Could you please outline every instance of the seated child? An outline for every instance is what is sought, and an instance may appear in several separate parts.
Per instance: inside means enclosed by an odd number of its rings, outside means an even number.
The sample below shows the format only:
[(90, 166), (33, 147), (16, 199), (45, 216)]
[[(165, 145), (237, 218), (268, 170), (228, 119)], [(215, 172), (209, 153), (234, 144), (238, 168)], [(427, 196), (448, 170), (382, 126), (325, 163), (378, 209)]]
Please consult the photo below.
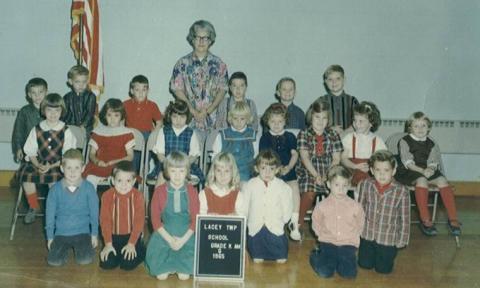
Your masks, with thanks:
[(66, 151), (62, 160), (62, 164), (61, 168), (64, 174), (64, 178), (53, 185), (50, 190), (47, 198), (46, 207), (46, 231), (48, 252), (47, 261), (50, 266), (61, 266), (66, 264), (68, 256), (69, 250), (73, 248), (76, 263), (82, 265), (88, 264), (92, 263), (95, 255), (95, 249), (97, 245), (99, 204), (97, 194), (95, 189), (91, 183), (83, 179), (81, 175), (83, 168), (83, 155), (78, 149), (71, 149)]
[(357, 274), (357, 268), (356, 251), (360, 242), (360, 235), (362, 231), (365, 220), (365, 215), (362, 207), (359, 203), (347, 196), (348, 189), (350, 185), (350, 180), (352, 176), (348, 169), (339, 165), (331, 167), (328, 172), (327, 183), (330, 193), (328, 197), (317, 204), (312, 214), (312, 228), (318, 238), (319, 246), (317, 249), (313, 250), (310, 256), (310, 263), (315, 272), (322, 277), (331, 277), (336, 271), (341, 277), (350, 278), (355, 278)]
[(259, 174), (246, 183), (242, 188), (242, 192), (245, 196), (246, 210), (248, 216), (247, 225), (248, 229), (247, 246), (250, 255), (255, 263), (260, 263), (266, 260), (273, 260), (279, 263), (286, 263), (288, 255), (288, 239), (284, 232), (284, 225), (289, 221), (292, 214), (292, 190), (290, 186), (275, 176), (280, 172), (281, 164), (279, 157), (271, 150), (262, 150), (256, 158), (255, 163), (255, 172)]
[(230, 127), (220, 130), (212, 146), (213, 156), (221, 152), (227, 152), (233, 155), (237, 164), (240, 175), (241, 182), (245, 182), (249, 180), (251, 176), (253, 162), (256, 148), (254, 144), (256, 137), (256, 133), (254, 129), (248, 126), (252, 119), (250, 108), (245, 102), (236, 102), (228, 114), (228, 120)]
[(281, 162), (281, 167), (279, 177), (289, 185), (292, 189), (292, 208), (293, 206), (291, 221), (288, 227), (290, 230), (290, 236), (293, 240), (300, 241), (301, 239), (301, 235), (298, 228), (299, 208), (300, 197), (299, 192), (299, 188), (295, 171), (295, 167), (298, 161), (297, 142), (296, 136), (292, 133), (285, 131), (285, 123), (288, 118), (287, 109), (285, 106), (279, 103), (276, 103), (269, 106), (262, 117), (262, 121), (267, 128), (269, 129), (260, 137), (259, 151), (270, 149), (276, 152), (280, 158)]
[(36, 184), (47, 184), (51, 185), (62, 178), (60, 169), (61, 159), (65, 151), (76, 147), (76, 139), (64, 122), (60, 121), (60, 117), (65, 113), (65, 106), (62, 97), (57, 94), (53, 93), (47, 95), (40, 105), (40, 110), (45, 119), (33, 127), (29, 133), (23, 148), (25, 155), (25, 162), (22, 163), (19, 169), (18, 177), (23, 186), (29, 207), (29, 209), (24, 219), (25, 224), (34, 223), (36, 214), (39, 209), (39, 205), (36, 190)]
[(164, 175), (167, 182), (156, 188), (151, 203), (151, 220), (154, 231), (148, 243), (145, 264), (150, 275), (154, 276), (159, 280), (166, 280), (169, 274), (176, 273), (180, 280), (187, 280), (193, 272), (194, 252), (195, 241), (194, 236), (196, 221), (196, 216), (199, 211), (199, 203), (197, 191), (194, 187), (187, 182), (190, 168), (190, 163), (189, 158), (185, 153), (174, 151), (166, 157)]
[(398, 181), (406, 185), (415, 185), (415, 197), (420, 216), (420, 227), (423, 233), (428, 236), (433, 236), (438, 233), (432, 221), (428, 208), (428, 188), (429, 184), (435, 185), (439, 188), (441, 197), (449, 218), (447, 223), (451, 233), (458, 237), (461, 233), (460, 223), (458, 220), (453, 190), (445, 177), (440, 170), (441, 159), (441, 155), (439, 147), (429, 135), (432, 127), (432, 121), (422, 112), (416, 112), (411, 115), (406, 123), (405, 127), (408, 134), (401, 139), (398, 144), (400, 161), (397, 174), (394, 176)]
[(344, 130), (351, 130), (351, 128), (353, 117), (353, 108), (358, 105), (358, 101), (355, 97), (345, 93), (344, 89), (345, 79), (345, 73), (343, 67), (339, 65), (330, 65), (323, 74), (324, 83), (327, 93), (327, 94), (318, 98), (317, 100), (325, 101), (330, 104), (330, 110), (332, 123), (331, 124), (332, 128), (339, 134), (343, 134)]
[(127, 161), (120, 161), (115, 167), (112, 172), (112, 177), (113, 187), (102, 194), (101, 202), (100, 219), (102, 234), (105, 245), (100, 254), (100, 267), (104, 269), (111, 269), (119, 267), (124, 270), (133, 270), (144, 260), (145, 254), (145, 247), (141, 236), (143, 232), (145, 219), (145, 204), (143, 194), (134, 188), (136, 172), (131, 162)]
[(133, 149), (135, 145), (134, 135), (130, 129), (125, 127), (122, 123), (125, 117), (125, 112), (122, 101), (114, 98), (111, 98), (106, 101), (99, 114), (99, 119), (103, 125), (96, 127), (93, 131), (89, 141), (90, 151), (88, 156), (90, 160), (87, 165), (83, 174), (95, 187), (102, 180), (108, 178), (111, 174), (113, 169), (116, 164), (124, 160), (129, 161), (133, 161)]
[(24, 159), (23, 147), (30, 132), (41, 120), (40, 106), (47, 93), (48, 87), (47, 82), (41, 78), (31, 78), (28, 82), (25, 88), (28, 104), (22, 107), (17, 114), (14, 125), (11, 144), (12, 144), (12, 152), (14, 156), (14, 161), (17, 163), (23, 161)]
[(388, 150), (379, 150), (372, 155), (368, 163), (374, 179), (368, 178), (361, 182), (358, 187), (359, 193), (359, 201), (362, 206), (365, 213), (365, 224), (361, 234), (360, 245), (358, 255), (358, 263), (361, 268), (368, 269), (375, 269), (377, 273), (387, 274), (392, 272), (395, 258), (397, 254), (397, 250), (404, 247), (408, 244), (410, 232), (410, 195), (408, 189), (403, 185), (392, 180), (394, 178), (396, 161), (394, 157)]
[(165, 181), (161, 172), (163, 169), (163, 163), (168, 155), (174, 151), (182, 152), (188, 155), (191, 165), (190, 170), (192, 175), (194, 175), (202, 184), (204, 181), (204, 175), (197, 162), (201, 152), (199, 140), (196, 132), (192, 128), (188, 126), (192, 118), (190, 111), (186, 103), (180, 100), (176, 100), (175, 102), (170, 102), (165, 113), (165, 126), (160, 129), (157, 138), (157, 140), (152, 150), (156, 155), (159, 161), (158, 169), (153, 172), (158, 177), (156, 186), (162, 185)]
[(296, 84), (293, 78), (288, 77), (284, 77), (279, 80), (276, 86), (276, 96), (281, 103), (287, 107), (287, 112), (288, 116), (285, 128), (290, 129), (298, 129), (302, 130), (306, 128), (305, 115), (304, 111), (299, 107), (293, 103), (293, 101), (296, 95)]
[(88, 69), (80, 65), (76, 65), (69, 70), (67, 75), (68, 79), (68, 83), (71, 91), (64, 95), (63, 99), (65, 100), (66, 112), (63, 119), (67, 125), (73, 125), (85, 128), (87, 138), (93, 129), (97, 105), (95, 94), (88, 89), (89, 73)]
[(383, 140), (374, 133), (381, 124), (380, 113), (375, 104), (365, 101), (354, 107), (354, 116), (353, 124), (354, 132), (349, 133), (342, 138), (342, 142), (344, 149), (341, 156), (341, 163), (346, 167), (352, 169), (353, 173), (352, 181), (352, 185), (355, 186), (362, 180), (369, 177), (368, 170), (369, 172), (368, 160), (373, 153), (379, 150), (387, 150), (386, 146)]
[[(143, 135), (146, 143), (150, 134), (154, 128), (161, 127), (162, 125), (162, 115), (156, 103), (147, 99), (149, 90), (149, 82), (146, 76), (141, 75), (137, 75), (131, 79), (130, 85), (129, 94), (131, 98), (123, 102), (126, 114), (125, 121), (125, 126), (139, 130)], [(141, 159), (141, 151), (134, 151), (134, 164), (137, 172), (139, 168)]]
[(228, 118), (228, 114), (231, 109), (236, 102), (241, 102), (246, 101), (250, 109), (253, 119), (250, 125), (257, 132), (259, 125), (259, 121), (256, 106), (254, 101), (246, 97), (247, 83), (247, 76), (242, 72), (234, 72), (231, 76), (228, 83), (229, 89), (230, 97), (224, 98), (218, 107), (217, 112), (216, 120), (214, 125), (214, 129), (223, 129), (229, 127)]
[(299, 151), (300, 159), (296, 169), (301, 196), (299, 214), (299, 226), (303, 225), (307, 210), (311, 208), (317, 194), (328, 194), (325, 184), (328, 169), (332, 166), (340, 163), (341, 155), (343, 148), (339, 134), (329, 126), (329, 115), (330, 107), (328, 103), (316, 100), (310, 107), (307, 112), (306, 120), (309, 127), (305, 130), (300, 131), (297, 138), (297, 146)]
[(239, 215), (243, 214), (243, 194), (239, 192), (240, 186), (240, 178), (233, 154), (221, 152), (214, 157), (207, 179), (206, 187), (199, 193), (200, 209), (200, 214), (204, 215), (206, 214), (233, 215)]

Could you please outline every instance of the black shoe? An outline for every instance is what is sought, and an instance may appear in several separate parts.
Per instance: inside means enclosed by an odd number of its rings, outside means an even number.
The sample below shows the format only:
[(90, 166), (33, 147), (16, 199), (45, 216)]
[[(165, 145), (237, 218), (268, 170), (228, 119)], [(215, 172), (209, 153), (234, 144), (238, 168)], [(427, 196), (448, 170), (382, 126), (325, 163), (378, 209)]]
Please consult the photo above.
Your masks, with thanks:
[[(449, 219), (447, 223), (447, 224), (450, 231), (452, 235), (456, 236), (460, 236), (461, 234), (461, 223), (456, 220), (450, 221)], [(457, 225), (452, 225), (452, 223), (453, 222)]]
[(432, 224), (430, 226), (426, 226), (424, 222), (420, 222), (420, 228), (424, 235), (429, 236), (435, 236), (437, 235), (437, 231), (436, 227)]

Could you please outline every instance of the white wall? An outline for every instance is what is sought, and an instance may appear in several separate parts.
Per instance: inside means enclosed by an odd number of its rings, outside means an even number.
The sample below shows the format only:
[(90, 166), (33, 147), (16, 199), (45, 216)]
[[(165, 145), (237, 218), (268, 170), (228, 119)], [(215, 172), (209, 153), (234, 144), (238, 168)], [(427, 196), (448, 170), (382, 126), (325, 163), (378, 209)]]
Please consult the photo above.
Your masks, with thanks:
[[(248, 96), (255, 100), (261, 112), (273, 101), (274, 87), (279, 78), (289, 75), (297, 80), (297, 103), (304, 108), (324, 92), (321, 75), (328, 65), (339, 62), (346, 70), (346, 90), (360, 99), (376, 102), (385, 118), (406, 118), (412, 111), (425, 110), (433, 119), (478, 120), (477, 108), (480, 104), (478, 75), (480, 59), (477, 54), (480, 46), (480, 3), (475, 0), (452, 1), (448, 0), (396, 1), (391, 0), (345, 1), (325, 1), (255, 0), (233, 1), (229, 0), (161, 1), (100, 0), (100, 8), (103, 37), (106, 86), (102, 102), (109, 97), (126, 98), (130, 77), (141, 73), (149, 77), (151, 84), (150, 98), (157, 101), (163, 111), (170, 98), (168, 83), (174, 63), (180, 57), (192, 50), (185, 39), (189, 27), (196, 19), (207, 19), (213, 23), (217, 31), (217, 41), (210, 50), (227, 62), (230, 73), (242, 69), (249, 78)], [(41, 76), (48, 81), (52, 92), (66, 93), (66, 72), (75, 62), (69, 46), (70, 24), (70, 1), (46, 0), (11, 0), (2, 2), (0, 13), (0, 65), (1, 69), (0, 86), (1, 107), (19, 107), (24, 105), (24, 86), (30, 77)], [(10, 150), (0, 147), (2, 153)]]

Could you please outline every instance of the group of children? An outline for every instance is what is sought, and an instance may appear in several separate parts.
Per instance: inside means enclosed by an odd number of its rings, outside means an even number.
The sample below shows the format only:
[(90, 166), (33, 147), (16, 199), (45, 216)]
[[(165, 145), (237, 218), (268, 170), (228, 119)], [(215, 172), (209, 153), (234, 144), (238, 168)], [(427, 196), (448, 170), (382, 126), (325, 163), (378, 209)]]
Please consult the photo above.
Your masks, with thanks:
[[(197, 163), (203, 141), (189, 125), (192, 116), (186, 103), (179, 100), (171, 101), (163, 116), (155, 103), (147, 99), (149, 87), (148, 79), (142, 75), (135, 76), (130, 83), (129, 92), (131, 99), (124, 101), (113, 98), (107, 99), (99, 114), (100, 124), (94, 128), (95, 96), (87, 88), (88, 70), (75, 65), (67, 75), (72, 91), (63, 96), (47, 93), (47, 84), (41, 77), (30, 80), (25, 88), (30, 104), (21, 109), (16, 120), (12, 140), (14, 158), (22, 163), (18, 174), (30, 206), (24, 223), (32, 223), (39, 206), (36, 194), (36, 184), (50, 184), (46, 210), (46, 225), (49, 265), (61, 265), (66, 262), (68, 249), (74, 247), (76, 261), (81, 264), (91, 263), (95, 254), (99, 222), (104, 243), (100, 256), (100, 266), (108, 270), (118, 266), (129, 271), (144, 261), (149, 274), (161, 280), (176, 272), (179, 279), (188, 279), (193, 272), (195, 218), (197, 214), (246, 215), (248, 231), (247, 248), (255, 264), (269, 259), (284, 264), (288, 257), (288, 239), (284, 229), (286, 225), (292, 240), (301, 240), (305, 216), (319, 194), (329, 196), (316, 205), (312, 215), (312, 227), (320, 243), (310, 256), (310, 262), (315, 272), (322, 277), (330, 277), (336, 272), (343, 277), (356, 277), (357, 266), (383, 273), (391, 273), (397, 250), (408, 245), (410, 229), (410, 193), (405, 185), (414, 186), (423, 232), (431, 237), (437, 233), (427, 208), (429, 183), (438, 186), (448, 214), (448, 225), (454, 236), (461, 233), (452, 190), (440, 169), (440, 152), (438, 146), (429, 136), (432, 125), (428, 117), (421, 112), (414, 113), (406, 123), (405, 135), (398, 144), (399, 156), (388, 152), (382, 139), (374, 134), (381, 123), (380, 113), (374, 102), (361, 102), (344, 92), (344, 69), (338, 65), (332, 65), (324, 72), (324, 82), (328, 92), (310, 105), (306, 114), (293, 103), (296, 87), (293, 78), (281, 78), (276, 87), (276, 96), (279, 101), (270, 105), (259, 120), (254, 101), (246, 98), (247, 78), (243, 72), (234, 72), (229, 80), (230, 96), (220, 104), (214, 127), (218, 132), (212, 146), (213, 156), (207, 178)], [(150, 217), (153, 231), (146, 248), (143, 241), (145, 214), (145, 198), (135, 187), (140, 158), (134, 153), (135, 137), (131, 128), (139, 129), (146, 141), (154, 130), (158, 133), (152, 151), (157, 161), (151, 175), (157, 179), (150, 209)], [(68, 125), (82, 126), (89, 140), (86, 166)], [(100, 213), (96, 188), (97, 183), (110, 177), (112, 187), (102, 194)], [(191, 182), (193, 175), (204, 189), (199, 194)], [(355, 197), (346, 196), (354, 186)]]

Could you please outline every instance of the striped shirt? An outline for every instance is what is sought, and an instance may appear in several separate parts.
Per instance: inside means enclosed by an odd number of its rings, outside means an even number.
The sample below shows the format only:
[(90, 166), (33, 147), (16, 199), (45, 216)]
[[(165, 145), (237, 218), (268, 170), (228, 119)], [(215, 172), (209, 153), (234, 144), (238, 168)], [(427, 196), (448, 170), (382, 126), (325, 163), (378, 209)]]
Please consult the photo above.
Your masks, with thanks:
[(100, 221), (103, 236), (105, 243), (112, 242), (112, 235), (126, 235), (130, 234), (129, 243), (135, 245), (135, 244), (143, 231), (144, 227), (145, 213), (144, 198), (141, 192), (134, 188), (126, 194), (120, 194), (113, 187), (103, 193), (101, 202)]
[(410, 195), (408, 189), (398, 182), (392, 182), (388, 188), (382, 193), (379, 192), (375, 184), (375, 179), (367, 179), (359, 184), (359, 201), (363, 208), (366, 216), (364, 228), (361, 237), (366, 240), (373, 241), (379, 244), (389, 246), (403, 247), (408, 244), (410, 231)]

